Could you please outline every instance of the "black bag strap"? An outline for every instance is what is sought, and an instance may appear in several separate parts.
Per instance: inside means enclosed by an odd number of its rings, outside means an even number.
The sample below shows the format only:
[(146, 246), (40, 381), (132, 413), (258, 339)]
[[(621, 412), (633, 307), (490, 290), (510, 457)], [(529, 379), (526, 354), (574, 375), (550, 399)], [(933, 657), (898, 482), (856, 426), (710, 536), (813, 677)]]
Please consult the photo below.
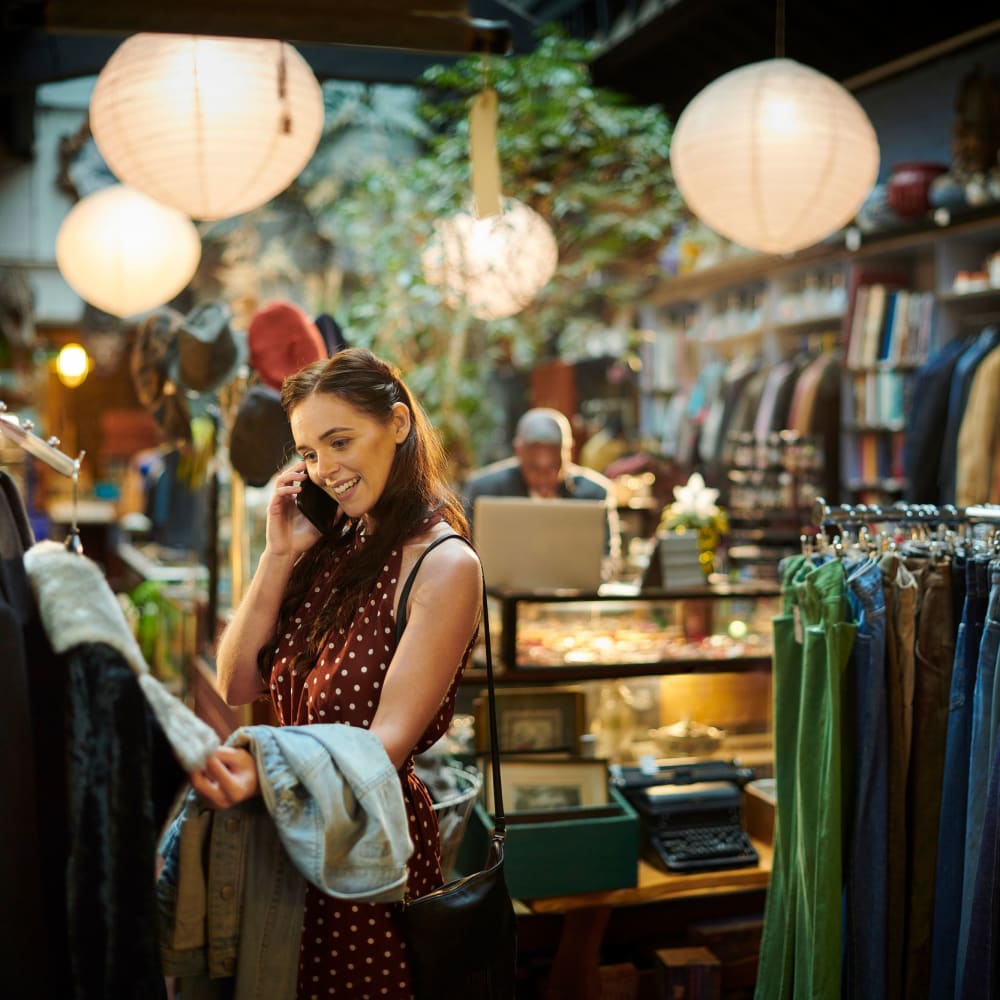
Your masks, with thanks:
[[(505, 840), (506, 824), (502, 798), (499, 753), (497, 734), (494, 682), (487, 596), (485, 576), (481, 568), (482, 590), (482, 609), (488, 691), (488, 714), (490, 733), (490, 746), (494, 810), (494, 828), (493, 835), (501, 841)], [(418, 558), (404, 584), (399, 598), (396, 619), (396, 640), (397, 646), (406, 624), (406, 611), (409, 594), (418, 571), (424, 559), (435, 547), (452, 538), (459, 539), (475, 551), (471, 541), (460, 534), (452, 533), (436, 539), (428, 545)]]

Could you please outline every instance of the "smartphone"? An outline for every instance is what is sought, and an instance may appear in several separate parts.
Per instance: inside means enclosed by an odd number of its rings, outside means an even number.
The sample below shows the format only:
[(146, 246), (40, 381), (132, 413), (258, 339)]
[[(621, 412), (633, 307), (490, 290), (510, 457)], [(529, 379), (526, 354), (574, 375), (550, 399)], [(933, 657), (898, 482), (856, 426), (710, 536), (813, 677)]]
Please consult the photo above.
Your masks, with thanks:
[(307, 477), (302, 483), (301, 492), (294, 497), (296, 505), (306, 518), (321, 532), (325, 534), (334, 534), (337, 516), (340, 510), (340, 505), (321, 488)]

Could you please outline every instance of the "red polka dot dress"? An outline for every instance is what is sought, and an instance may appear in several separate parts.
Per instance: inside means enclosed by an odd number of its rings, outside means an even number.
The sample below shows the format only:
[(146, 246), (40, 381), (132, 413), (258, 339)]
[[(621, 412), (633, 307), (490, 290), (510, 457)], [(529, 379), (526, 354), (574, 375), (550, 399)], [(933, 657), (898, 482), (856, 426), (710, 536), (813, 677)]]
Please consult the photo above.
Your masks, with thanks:
[[(394, 601), (402, 558), (402, 547), (392, 550), (370, 596), (348, 626), (329, 636), (315, 667), (307, 676), (294, 676), (289, 668), (293, 655), (308, 634), (311, 619), (333, 592), (332, 576), (336, 563), (319, 571), (308, 594), (281, 634), (272, 665), (270, 692), (280, 724), (337, 723), (369, 727), (379, 702), (381, 687), (395, 649)], [(396, 921), (399, 904), (370, 904), (338, 900), (307, 884), (304, 925), (300, 949), (297, 997), (302, 1000), (336, 997), (360, 1000), (398, 1000), (413, 997), (405, 945)], [(399, 771), (414, 852), (408, 864), (407, 898), (416, 898), (442, 885), (439, 831), (430, 796), (409, 762)], [(445, 733), (453, 714), (460, 669), (440, 710), (416, 748), (418, 753), (427, 749)], [(468, 649), (461, 665), (463, 670), (469, 654)]]

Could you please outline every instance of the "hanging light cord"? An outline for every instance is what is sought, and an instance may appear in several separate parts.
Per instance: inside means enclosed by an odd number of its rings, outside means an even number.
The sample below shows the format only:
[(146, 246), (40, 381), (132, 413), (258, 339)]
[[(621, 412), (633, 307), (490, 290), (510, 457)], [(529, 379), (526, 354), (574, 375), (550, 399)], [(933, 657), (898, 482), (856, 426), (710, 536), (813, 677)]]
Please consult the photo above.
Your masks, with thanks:
[(280, 128), (282, 134), (288, 135), (292, 134), (292, 122), (290, 105), (287, 90), (287, 75), (286, 52), (284, 43), (279, 40), (278, 87), (278, 97), (283, 106), (283, 111)]
[(776, 0), (775, 44), (775, 58), (784, 58), (785, 52), (785, 0)]

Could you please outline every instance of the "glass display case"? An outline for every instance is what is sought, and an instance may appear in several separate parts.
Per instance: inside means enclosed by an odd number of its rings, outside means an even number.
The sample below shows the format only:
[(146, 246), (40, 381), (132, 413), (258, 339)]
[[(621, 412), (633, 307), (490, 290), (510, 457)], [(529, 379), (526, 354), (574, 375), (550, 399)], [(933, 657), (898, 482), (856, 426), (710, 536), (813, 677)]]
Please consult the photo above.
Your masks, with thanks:
[[(625, 593), (603, 588), (597, 593), (568, 591), (516, 592), (495, 589), (488, 592), (502, 752), (556, 750), (555, 743), (538, 743), (536, 726), (527, 742), (515, 740), (515, 724), (523, 719), (560, 727), (559, 748), (624, 764), (650, 759), (709, 758), (738, 759), (764, 777), (773, 767), (771, 696), (772, 620), (780, 611), (780, 590), (774, 583), (725, 583), (686, 589), (653, 589)], [(481, 730), (485, 703), (484, 650), (480, 649), (464, 675), (462, 702), (469, 704)], [(584, 707), (580, 724), (575, 727), (565, 720), (581, 699)]]
[(493, 590), (488, 593), (495, 662), (501, 671), (515, 673), (519, 683), (532, 677), (547, 680), (712, 671), (757, 670), (769, 668), (771, 653), (771, 619), (778, 613), (780, 597), (777, 586), (762, 584), (725, 584), (688, 590), (658, 590), (632, 594), (566, 592), (516, 592)]

